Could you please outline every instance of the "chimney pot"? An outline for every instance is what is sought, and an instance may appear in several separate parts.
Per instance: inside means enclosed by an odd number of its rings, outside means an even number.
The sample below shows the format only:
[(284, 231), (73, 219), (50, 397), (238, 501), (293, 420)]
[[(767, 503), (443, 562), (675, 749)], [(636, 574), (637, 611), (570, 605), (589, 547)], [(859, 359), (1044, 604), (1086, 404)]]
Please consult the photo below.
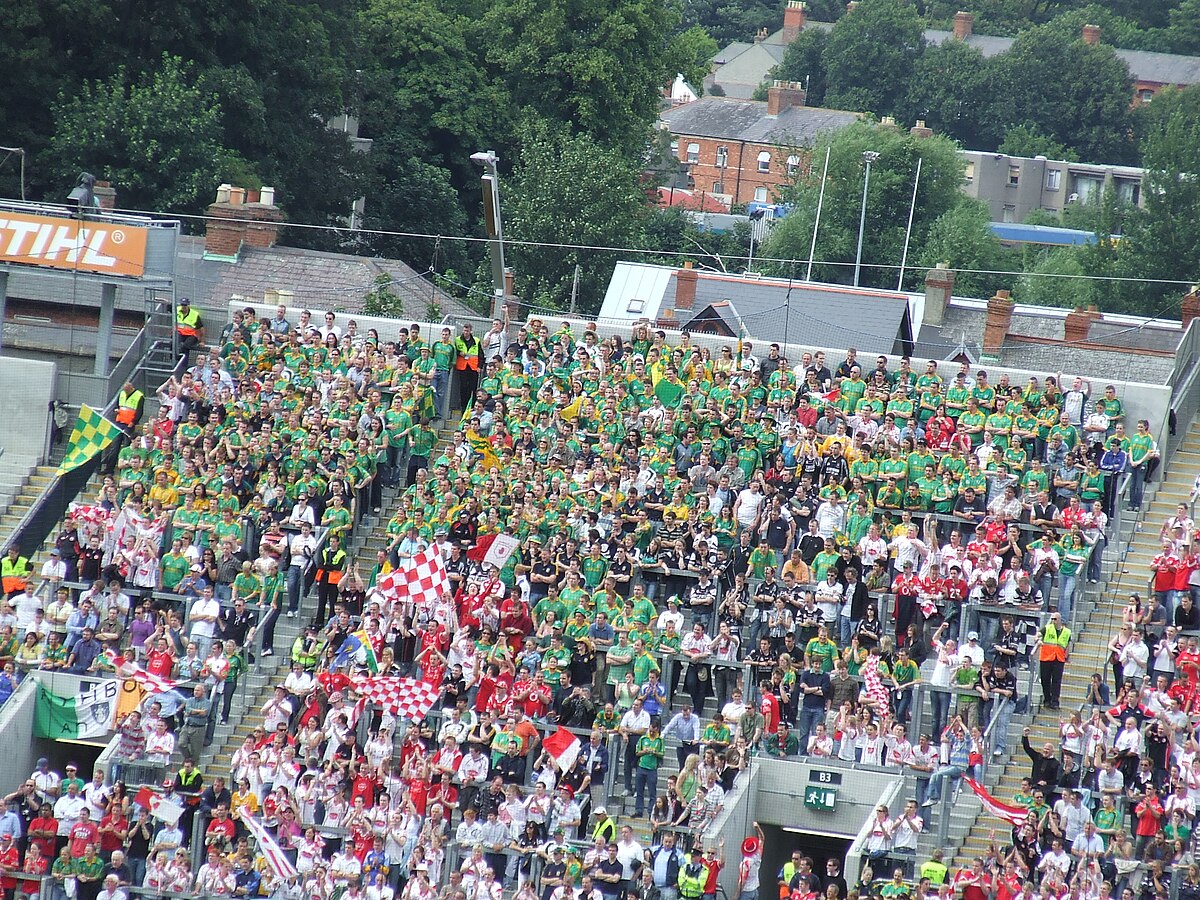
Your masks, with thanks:
[(933, 136), (933, 130), (926, 126), (925, 120), (918, 120), (913, 128), (910, 129), (910, 134), (919, 138), (928, 138)]
[(1012, 316), (1015, 303), (1011, 298), (1008, 291), (999, 291), (988, 300), (985, 322), (983, 341), (983, 350), (985, 354), (992, 356), (998, 355), (1003, 345), (1005, 337), (1011, 328)]
[(1082, 28), (1082, 38), (1085, 43), (1089, 45), (1096, 45), (1100, 43), (1101, 37), (1101, 27), (1091, 24), (1085, 24)]
[(674, 310), (691, 310), (694, 306), (699, 275), (695, 269), (688, 267), (676, 272), (676, 292)]
[(775, 80), (768, 89), (767, 112), (769, 116), (778, 116), (787, 109), (804, 106), (806, 101), (806, 91), (802, 84), (797, 82)]
[(947, 263), (939, 263), (936, 267), (928, 271), (925, 281), (925, 304), (923, 322), (935, 326), (940, 326), (944, 319), (945, 310), (950, 302), (956, 277), (955, 271), (948, 268)]
[(1064, 322), (1064, 340), (1069, 343), (1082, 343), (1088, 340), (1090, 327), (1093, 321), (1098, 321), (1101, 317), (1097, 307), (1091, 306), (1087, 308), (1076, 308), (1069, 312)]
[(971, 12), (960, 11), (955, 14), (953, 22), (953, 34), (956, 39), (961, 41), (965, 40), (972, 35), (974, 16)]
[(785, 45), (791, 44), (798, 36), (805, 26), (806, 20), (806, 13), (803, 0), (787, 0), (784, 12), (784, 18), (782, 38)]
[(1200, 318), (1200, 286), (1193, 286), (1192, 290), (1182, 298), (1182, 325), (1184, 332), (1192, 320), (1196, 318)]

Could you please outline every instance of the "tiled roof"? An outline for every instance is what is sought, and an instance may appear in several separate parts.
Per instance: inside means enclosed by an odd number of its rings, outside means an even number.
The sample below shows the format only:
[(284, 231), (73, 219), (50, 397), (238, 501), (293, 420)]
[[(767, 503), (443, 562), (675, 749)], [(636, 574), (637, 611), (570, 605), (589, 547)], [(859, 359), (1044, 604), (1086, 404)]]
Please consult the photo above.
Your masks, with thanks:
[(858, 113), (810, 107), (792, 107), (775, 116), (768, 116), (766, 102), (715, 97), (707, 97), (664, 111), (660, 116), (673, 134), (747, 141), (780, 145), (812, 146), (820, 133), (845, 127), (860, 118)]

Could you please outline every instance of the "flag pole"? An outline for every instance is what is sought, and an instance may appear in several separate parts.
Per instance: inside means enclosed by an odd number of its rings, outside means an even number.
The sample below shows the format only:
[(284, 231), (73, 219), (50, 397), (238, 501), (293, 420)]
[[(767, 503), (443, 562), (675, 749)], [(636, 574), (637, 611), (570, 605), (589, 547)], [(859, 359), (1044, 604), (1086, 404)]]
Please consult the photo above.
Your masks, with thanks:
[(822, 213), (831, 149), (831, 145), (827, 147), (817, 208), (806, 274), (805, 281), (811, 281), (812, 270), (815, 253), (815, 247)]
[(908, 219), (905, 239), (897, 285), (897, 291), (901, 291), (910, 242), (915, 209), (915, 205), (923, 161), (922, 157), (918, 156), (918, 163), (914, 180), (912, 199)]

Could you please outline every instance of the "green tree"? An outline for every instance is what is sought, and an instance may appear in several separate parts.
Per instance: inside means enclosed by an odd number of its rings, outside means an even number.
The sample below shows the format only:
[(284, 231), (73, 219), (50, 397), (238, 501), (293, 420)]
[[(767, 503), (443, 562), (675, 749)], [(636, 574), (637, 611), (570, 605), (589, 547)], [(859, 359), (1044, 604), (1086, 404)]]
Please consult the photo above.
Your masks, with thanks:
[(999, 147), (999, 152), (1010, 156), (1033, 157), (1041, 155), (1053, 160), (1078, 161), (1079, 157), (1076, 151), (1060, 143), (1053, 138), (1043, 133), (1034, 125), (1022, 124), (1008, 128)]
[(194, 212), (203, 210), (224, 173), (243, 166), (235, 154), (221, 143), (221, 109), (215, 95), (197, 86), (193, 68), (175, 56), (163, 55), (159, 69), (132, 82), (124, 68), (105, 81), (87, 83), (71, 96), (60, 95), (53, 108), (56, 127), (49, 154), (60, 183), (72, 183), (82, 169), (122, 186), (122, 205), (142, 209)]
[(603, 146), (619, 148), (630, 156), (641, 153), (658, 111), (661, 89), (677, 72), (667, 70), (671, 35), (680, 18), (677, 9), (656, 0), (496, 0), (480, 18), (469, 40), (493, 78), (503, 83), (515, 110), (570, 127)]
[(992, 64), (979, 50), (961, 41), (951, 40), (926, 47), (915, 64), (911, 88), (899, 110), (899, 119), (906, 123), (922, 118), (935, 132), (951, 138), (972, 149), (986, 147), (992, 126), (987, 117), (993, 95)]
[(814, 268), (814, 276), (822, 280), (846, 283), (852, 282), (864, 177), (863, 153), (870, 150), (881, 154), (871, 167), (864, 245), (862, 285), (894, 287), (902, 254), (918, 156), (923, 160), (914, 216), (910, 260), (919, 259), (933, 223), (960, 203), (964, 165), (952, 141), (939, 137), (921, 139), (893, 128), (861, 122), (832, 134), (814, 148), (812, 169), (782, 193), (781, 200), (793, 205), (793, 212), (773, 228), (761, 255), (788, 260), (806, 260), (810, 250), (826, 146), (830, 148), (829, 172), (815, 255), (822, 263)]
[(639, 181), (640, 166), (620, 151), (603, 147), (586, 135), (567, 135), (563, 129), (540, 125), (532, 127), (522, 137), (520, 156), (502, 197), (506, 243), (506, 260), (516, 272), (516, 292), (525, 302), (539, 308), (567, 309), (577, 264), (580, 268), (579, 309), (594, 314), (598, 309), (614, 263), (626, 255), (619, 251), (581, 250), (523, 244), (529, 242), (597, 247), (638, 248), (643, 245), (644, 227), (651, 207), (645, 190)]
[(773, 0), (746, 0), (740, 3), (732, 3), (727, 0), (684, 0), (682, 8), (682, 20), (685, 26), (699, 25), (705, 29), (721, 47), (735, 41), (750, 41), (760, 29), (765, 28), (771, 33), (781, 27), (783, 19), (782, 4)]
[[(919, 256), (919, 269), (926, 269), (943, 262), (959, 272), (955, 286), (956, 291), (969, 297), (988, 297), (1010, 284), (1010, 276), (985, 273), (1009, 270), (1010, 261), (999, 241), (989, 228), (990, 216), (986, 203), (963, 197), (956, 205), (936, 219), (931, 226)], [(916, 288), (922, 276), (919, 270), (914, 274), (912, 287)], [(965, 271), (970, 269), (986, 271), (975, 272)]]
[(666, 50), (666, 72), (670, 78), (672, 70), (683, 75), (685, 79), (700, 96), (704, 93), (704, 79), (708, 75), (712, 62), (718, 51), (717, 43), (702, 26), (695, 25), (673, 36)]
[(858, 6), (841, 18), (832, 30), (823, 56), (828, 78), (825, 103), (832, 108), (871, 112), (880, 116), (890, 114), (901, 108), (910, 89), (917, 61), (923, 49), (924, 24), (915, 8), (904, 0), (863, 0)]
[(1120, 298), (1123, 304), (1149, 314), (1159, 310), (1164, 301), (1181, 293), (1179, 286), (1152, 284), (1151, 278), (1191, 282), (1200, 276), (1200, 182), (1196, 175), (1200, 170), (1200, 118), (1188, 108), (1193, 96), (1176, 96), (1170, 100), (1175, 108), (1160, 117), (1143, 139), (1143, 162), (1147, 171), (1143, 186), (1144, 209), (1131, 215), (1119, 250), (1133, 276), (1148, 280), (1145, 285), (1126, 285)]
[(994, 60), (997, 88), (990, 118), (1000, 127), (1027, 126), (1061, 145), (1075, 150), (1081, 158), (1092, 162), (1131, 163), (1134, 153), (1130, 107), (1132, 85), (1126, 64), (1116, 57), (1111, 47), (1066, 40), (1051, 27), (1044, 26), (1023, 32), (1015, 41), (1011, 49)]
[(783, 60), (773, 73), (773, 78), (803, 83), (807, 86), (806, 105), (816, 107), (825, 106), (828, 81), (825, 62), (825, 53), (829, 43), (830, 32), (824, 29), (807, 28), (788, 46)]

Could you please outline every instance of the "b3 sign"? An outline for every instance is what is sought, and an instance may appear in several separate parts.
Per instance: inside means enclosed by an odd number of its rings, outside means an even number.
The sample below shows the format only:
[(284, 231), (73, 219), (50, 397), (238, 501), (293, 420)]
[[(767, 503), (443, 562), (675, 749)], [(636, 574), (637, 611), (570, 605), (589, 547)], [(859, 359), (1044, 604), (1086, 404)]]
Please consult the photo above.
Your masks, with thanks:
[(130, 224), (0, 212), (0, 261), (82, 272), (139, 277), (144, 273), (146, 248), (146, 230)]

